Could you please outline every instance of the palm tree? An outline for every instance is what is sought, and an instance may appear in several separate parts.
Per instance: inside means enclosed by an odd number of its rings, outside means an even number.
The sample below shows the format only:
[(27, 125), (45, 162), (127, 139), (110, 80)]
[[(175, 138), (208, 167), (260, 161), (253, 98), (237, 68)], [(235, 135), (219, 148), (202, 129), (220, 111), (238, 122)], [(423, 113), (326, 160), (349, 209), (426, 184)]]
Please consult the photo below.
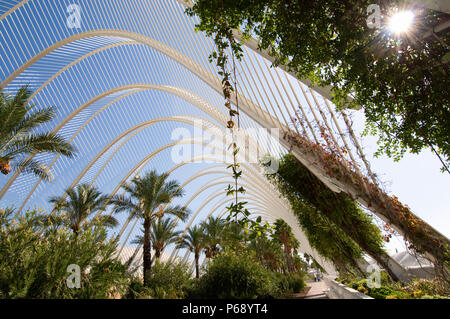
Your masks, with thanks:
[[(87, 184), (81, 184), (74, 188), (67, 188), (63, 196), (55, 196), (50, 198), (49, 202), (54, 204), (54, 210), (61, 213), (64, 220), (72, 230), (77, 237), (83, 225), (87, 223), (88, 218), (94, 214), (100, 213), (106, 209), (110, 199), (108, 196), (102, 194), (95, 186), (91, 186)], [(101, 221), (106, 227), (114, 227), (117, 225), (117, 221), (114, 217), (105, 215), (97, 217), (97, 220)]]
[[(175, 231), (176, 224), (175, 220), (169, 218), (163, 219), (159, 218), (153, 221), (151, 229), (151, 241), (153, 248), (155, 251), (155, 259), (158, 260), (166, 247), (171, 244), (179, 242), (181, 231)], [(144, 236), (140, 235), (131, 243), (135, 244), (139, 244), (143, 243)]]
[(164, 173), (160, 175), (154, 170), (146, 173), (142, 178), (136, 177), (132, 180), (131, 184), (126, 184), (121, 187), (126, 191), (126, 195), (116, 197), (112, 202), (115, 204), (115, 212), (128, 211), (132, 217), (143, 218), (143, 232), (144, 230), (143, 249), (144, 285), (149, 286), (151, 263), (151, 226), (156, 217), (162, 217), (165, 215), (172, 215), (177, 217), (184, 221), (190, 213), (187, 208), (177, 205), (164, 207), (170, 203), (175, 198), (183, 196), (183, 191), (178, 183), (174, 180), (168, 181), (168, 174)]
[(279, 271), (280, 269), (284, 269), (283, 257), (283, 253), (281, 245), (278, 241), (274, 241), (267, 238), (264, 234), (260, 237), (256, 237), (250, 240), (248, 247), (254, 251), (260, 262), (264, 266), (268, 269), (274, 271)]
[(219, 248), (218, 246), (221, 242), (221, 236), (223, 232), (225, 224), (225, 220), (217, 217), (210, 216), (207, 220), (203, 221), (201, 225), (204, 231), (205, 251), (206, 258), (211, 258), (215, 256)]
[(30, 159), (27, 155), (47, 152), (61, 154), (65, 156), (72, 157), (74, 153), (74, 147), (65, 141), (61, 136), (43, 131), (39, 133), (35, 133), (39, 126), (52, 120), (55, 116), (54, 108), (48, 108), (37, 110), (34, 105), (27, 105), (27, 101), (31, 94), (27, 87), (21, 87), (18, 91), (15, 96), (7, 96), (0, 90), (0, 171), (5, 175), (9, 174), (14, 168), (17, 172), (32, 173), (46, 180), (50, 180), (50, 174), (44, 164), (36, 160)]
[(282, 219), (277, 219), (275, 222), (275, 231), (273, 236), (275, 240), (279, 242), (283, 245), (286, 261), (287, 268), (290, 272), (294, 271), (292, 259), (292, 250), (296, 251), (299, 246), (299, 242), (294, 236), (292, 232), (292, 228)]
[(196, 225), (189, 228), (187, 234), (183, 236), (177, 246), (179, 248), (186, 248), (193, 252), (194, 254), (196, 273), (196, 278), (199, 278), (199, 259), (201, 251), (204, 247), (204, 233), (202, 227)]

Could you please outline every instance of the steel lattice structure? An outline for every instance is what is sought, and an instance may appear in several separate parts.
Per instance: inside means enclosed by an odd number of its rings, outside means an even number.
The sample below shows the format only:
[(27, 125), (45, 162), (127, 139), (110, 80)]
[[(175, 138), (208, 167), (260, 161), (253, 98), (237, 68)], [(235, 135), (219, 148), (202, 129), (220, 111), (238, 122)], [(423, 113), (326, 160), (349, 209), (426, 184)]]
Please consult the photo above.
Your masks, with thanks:
[[(41, 107), (57, 105), (57, 118), (45, 128), (65, 137), (76, 146), (78, 153), (74, 160), (57, 156), (39, 155), (56, 177), (52, 183), (45, 183), (33, 176), (14, 174), (0, 181), (0, 196), (3, 202), (19, 207), (19, 211), (36, 206), (48, 209), (47, 198), (81, 182), (94, 184), (107, 193), (120, 193), (120, 185), (149, 168), (171, 172), (189, 191), (183, 202), (195, 212), (183, 229), (212, 214), (221, 215), (228, 202), (224, 189), (232, 180), (224, 162), (213, 151), (223, 150), (227, 145), (212, 147), (195, 137), (176, 142), (171, 138), (173, 130), (180, 127), (190, 130), (197, 120), (204, 120), (212, 136), (225, 128), (228, 111), (223, 105), (222, 87), (214, 66), (207, 59), (213, 48), (212, 40), (194, 30), (196, 19), (184, 15), (185, 1), (167, 0), (80, 0), (80, 28), (68, 26), (70, 0), (47, 1), (39, 0), (2, 0), (0, 7), (0, 88), (12, 93), (26, 83), (34, 92), (29, 102)], [(318, 124), (326, 127), (334, 142), (346, 149), (348, 159), (364, 167), (363, 173), (375, 180), (346, 114), (342, 112), (336, 113), (330, 98), (330, 88), (310, 88), (308, 80), (300, 81), (283, 69), (271, 67), (271, 57), (265, 52), (258, 51), (256, 41), (250, 40), (245, 47), (243, 60), (237, 63), (239, 102), (242, 128), (278, 128), (281, 135), (285, 133), (302, 134), (317, 143), (321, 142)], [(331, 273), (334, 267), (318, 255), (310, 246), (288, 204), (264, 177), (259, 166), (242, 158), (244, 174), (242, 182), (247, 189), (246, 199), (255, 214), (261, 215), (270, 222), (281, 216), (291, 225), (301, 244), (300, 250), (312, 255)], [(352, 191), (326, 175), (316, 163), (285, 140), (254, 134), (250, 137), (265, 151), (275, 156), (291, 151), (306, 167), (334, 191)], [(193, 154), (192, 159), (176, 164), (170, 158), (170, 149), (179, 144), (206, 146), (211, 155)], [(124, 216), (119, 216), (121, 225), (116, 234), (122, 239), (122, 250), (138, 231), (137, 222)], [(179, 253), (174, 248), (172, 258)]]

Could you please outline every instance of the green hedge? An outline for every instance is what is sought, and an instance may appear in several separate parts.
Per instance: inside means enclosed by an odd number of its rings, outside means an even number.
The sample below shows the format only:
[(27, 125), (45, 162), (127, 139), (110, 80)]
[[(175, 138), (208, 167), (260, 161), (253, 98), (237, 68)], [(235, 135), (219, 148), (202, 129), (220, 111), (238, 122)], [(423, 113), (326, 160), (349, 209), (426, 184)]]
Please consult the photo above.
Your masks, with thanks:
[(238, 299), (267, 298), (272, 298), (280, 295), (280, 290), (276, 279), (271, 272), (267, 270), (257, 262), (248, 254), (237, 254), (232, 251), (226, 251), (216, 256), (211, 262), (209, 262), (202, 277), (198, 279), (193, 288), (190, 292), (189, 297), (194, 298), (216, 298), (221, 299), (225, 298)]

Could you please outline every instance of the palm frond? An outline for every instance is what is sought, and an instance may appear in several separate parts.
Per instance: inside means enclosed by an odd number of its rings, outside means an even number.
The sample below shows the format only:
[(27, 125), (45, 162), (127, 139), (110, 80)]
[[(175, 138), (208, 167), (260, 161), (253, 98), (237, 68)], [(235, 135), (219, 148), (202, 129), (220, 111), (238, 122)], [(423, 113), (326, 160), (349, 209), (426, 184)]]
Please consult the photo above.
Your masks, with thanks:
[(169, 215), (175, 216), (179, 218), (180, 220), (185, 221), (187, 218), (191, 213), (191, 211), (187, 207), (179, 205), (174, 206), (170, 205), (172, 206), (168, 206), (164, 211), (164, 214)]
[(53, 176), (46, 166), (42, 163), (38, 161), (31, 159), (26, 159), (21, 162), (17, 163), (13, 163), (13, 166), (22, 173), (31, 173), (41, 178), (46, 181), (52, 180)]

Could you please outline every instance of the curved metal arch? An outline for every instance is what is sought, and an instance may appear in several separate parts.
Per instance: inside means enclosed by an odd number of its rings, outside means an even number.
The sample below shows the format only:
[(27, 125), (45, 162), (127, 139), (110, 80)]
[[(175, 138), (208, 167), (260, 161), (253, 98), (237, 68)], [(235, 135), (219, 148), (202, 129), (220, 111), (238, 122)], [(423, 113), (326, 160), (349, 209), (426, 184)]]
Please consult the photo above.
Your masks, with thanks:
[[(0, 84), (0, 89), (5, 87), (21, 73), (31, 65), (38, 60), (49, 53), (66, 44), (85, 38), (99, 36), (113, 36), (126, 39), (130, 39), (149, 46), (174, 60), (191, 72), (197, 76), (219, 94), (223, 96), (221, 81), (214, 75), (205, 69), (200, 65), (176, 50), (160, 42), (143, 35), (133, 32), (121, 30), (106, 29), (104, 30), (94, 30), (76, 34), (60, 41), (45, 49), (33, 57), (18, 69)], [(256, 104), (241, 94), (238, 94), (241, 109), (251, 118), (264, 127), (270, 128), (272, 123), (278, 122), (283, 131), (287, 131), (287, 127), (264, 110)], [(234, 96), (232, 98), (236, 103), (236, 97)], [(260, 114), (254, 110), (258, 109)]]
[[(256, 178), (252, 175), (249, 175), (249, 177), (244, 177), (245, 180), (249, 180), (247, 185), (252, 188), (257, 186), (256, 192), (263, 196), (259, 199), (267, 200), (264, 196), (268, 196), (266, 191), (260, 187), (259, 183), (255, 180), (253, 180), (256, 183), (251, 183), (253, 178)], [(199, 190), (186, 202), (185, 206), (187, 206), (202, 192), (209, 187), (216, 185), (214, 184), (210, 185), (205, 185)], [(184, 183), (182, 187), (183, 187), (194, 179), (204, 175), (213, 172), (200, 173), (211, 168), (206, 168)], [(116, 238), (120, 238), (124, 231), (128, 225), (132, 218), (129, 217), (122, 227)], [(273, 195), (269, 193), (274, 201), (279, 201), (282, 207), (284, 205), (280, 198)], [(201, 210), (201, 208), (192, 218), (188, 225), (190, 225), (196, 217)], [(218, 172), (224, 174), (224, 173), (220, 171)], [(204, 206), (202, 204), (202, 209)], [(133, 230), (131, 228), (130, 232)], [(178, 218), (175, 219), (178, 220)], [(286, 210), (286, 205), (285, 208)]]
[[(191, 182), (197, 178), (210, 174), (217, 174), (229, 176), (232, 176), (232, 173), (227, 171), (209, 171), (210, 167), (207, 168), (202, 170), (188, 179), (181, 187), (184, 188), (187, 184)], [(259, 180), (256, 179), (256, 177), (250, 174), (251, 175), (242, 175), (241, 177), (245, 182), (245, 180), (253, 182), (252, 186), (253, 185), (258, 188), (259, 191), (264, 192), (266, 196), (271, 196), (274, 194), (268, 193), (267, 194), (267, 190), (262, 188), (260, 182), (259, 184)], [(278, 199), (280, 198), (274, 196), (272, 199)], [(222, 165), (219, 166), (222, 167)]]
[[(218, 93), (222, 95), (222, 87), (219, 80), (213, 75), (195, 62), (172, 48), (159, 42), (134, 32), (106, 29), (108, 30), (97, 30), (80, 33), (64, 39), (56, 43), (42, 51), (28, 61), (6, 79), (0, 86), (2, 88), (12, 81), (16, 77), (32, 64), (53, 50), (66, 44), (83, 38), (95, 36), (113, 36), (131, 39), (148, 45), (175, 60), (196, 75)], [(256, 122), (264, 127), (269, 128), (274, 121), (275, 118), (244, 96), (238, 94), (241, 110)], [(335, 179), (329, 179), (322, 173), (323, 169), (317, 168), (314, 160), (294, 148), (294, 154), (304, 165), (333, 191), (338, 192), (346, 187), (340, 183), (336, 183)], [(2, 198), (7, 189), (18, 176), (17, 170), (7, 182), (0, 192), (0, 199)], [(292, 145), (285, 139), (278, 141), (287, 149), (291, 149)], [(290, 130), (277, 119), (278, 124), (283, 131), (287, 132)], [(216, 84), (209, 79), (214, 77)], [(234, 95), (232, 99), (236, 104), (236, 98)], [(259, 114), (255, 110), (260, 110)]]
[[(170, 117), (166, 118), (163, 118), (152, 120), (147, 121), (139, 124), (132, 128), (124, 132), (113, 140), (96, 155), (83, 170), (71, 184), (69, 187), (70, 188), (74, 187), (88, 171), (98, 160), (100, 157), (125, 136), (141, 127), (148, 126), (159, 122), (166, 121), (172, 121), (188, 123), (193, 122), (193, 120), (190, 120), (190, 117), (182, 118), (184, 117)], [(196, 139), (190, 138), (192, 139), (187, 139), (173, 142), (165, 145), (150, 154), (151, 156), (146, 156), (146, 158), (151, 159), (155, 155), (164, 150), (173, 146), (181, 144), (200, 144), (205, 145), (203, 142)], [(114, 191), (113, 194), (114, 195), (116, 191)]]
[[(222, 191), (217, 191), (210, 195), (192, 217), (186, 226), (183, 234), (185, 234), (190, 226), (191, 226), (195, 219), (207, 203), (217, 198), (217, 194), (222, 193)], [(208, 183), (204, 184), (189, 200), (185, 206), (188, 206), (190, 202), (191, 202), (199, 195), (204, 191), (210, 187), (217, 185), (230, 183), (226, 181), (221, 181), (223, 182), (218, 182), (208, 185)], [(266, 198), (265, 199), (264, 194), (257, 190), (257, 194), (253, 194), (258, 198), (265, 202)], [(134, 228), (137, 222), (135, 222), (129, 232), (127, 237), (128, 239)], [(248, 196), (244, 196), (240, 198), (245, 198), (251, 200), (256, 200)], [(267, 202), (266, 203), (268, 207), (272, 207), (273, 203)], [(169, 259), (170, 260), (173, 258), (174, 250)], [(141, 248), (139, 244), (136, 248), (136, 251)], [(121, 249), (121, 251), (126, 244), (125, 241)], [(122, 234), (124, 230), (122, 227), (120, 234)], [(247, 186), (254, 187), (253, 183)], [(131, 219), (129, 218), (126, 224), (128, 224)], [(223, 203), (224, 202), (230, 199), (224, 199)], [(261, 206), (261, 209), (264, 209), (264, 206)], [(124, 224), (124, 227), (128, 226)]]
[(131, 41), (127, 41), (119, 42), (100, 47), (82, 56), (71, 62), (58, 71), (41, 85), (40, 87), (31, 94), (27, 101), (28, 103), (42, 90), (51, 82), (58, 77), (63, 73), (73, 66), (77, 64), (91, 56), (106, 50), (117, 47), (122, 46), (129, 45), (142, 44), (138, 42), (133, 40), (129, 40)]
[[(140, 172), (153, 157), (160, 152), (169, 147), (166, 145), (146, 156), (144, 159), (128, 172), (127, 176), (126, 176), (121, 180), (113, 191), (112, 195), (115, 195), (121, 186), (134, 172), (134, 171), (138, 170), (135, 175), (139, 174)], [(225, 163), (224, 159), (217, 157), (216, 158), (217, 154), (208, 154), (194, 157), (193, 157), (187, 161), (185, 161), (174, 166), (169, 172), (170, 173), (176, 169), (188, 163), (194, 162), (198, 160), (214, 160)], [(207, 145), (212, 148), (218, 149), (218, 150), (222, 151), (224, 150), (219, 148), (215, 145), (209, 145), (207, 143), (200, 141), (195, 142), (202, 145)], [(240, 164), (245, 167), (250, 168), (251, 166), (244, 162)], [(184, 141), (183, 143), (189, 143), (189, 141)], [(127, 224), (130, 222), (127, 220)], [(270, 190), (273, 191), (275, 190)]]
[[(106, 146), (88, 163), (83, 170), (69, 187), (70, 188), (74, 187), (82, 178), (95, 163), (112, 147), (120, 140), (131, 132), (135, 131), (139, 132), (141, 128), (143, 129), (160, 122), (167, 121), (181, 122), (191, 124), (189, 123), (195, 122), (196, 119), (200, 119), (202, 118), (191, 116), (180, 116), (178, 117), (172, 117), (155, 119), (143, 122), (124, 132), (117, 137)], [(23, 202), (18, 212), (19, 213), (23, 208), (36, 189), (39, 184), (42, 180), (41, 177)], [(50, 169), (56, 161), (60, 157), (59, 156), (49, 165)], [(116, 153), (114, 151), (113, 155)]]
[[(202, 186), (189, 200), (186, 204), (185, 206), (187, 206), (198, 196), (203, 192), (209, 188), (215, 186), (219, 185), (228, 184), (231, 182), (229, 181), (216, 181), (212, 183), (207, 183)], [(187, 224), (186, 226), (186, 230), (191, 226), (195, 219), (197, 217), (201, 210), (199, 209), (191, 218), (191, 219)], [(266, 200), (263, 195), (257, 194), (260, 192), (256, 190), (255, 194), (251, 194), (256, 196), (257, 195), (262, 196), (261, 199)], [(253, 187), (253, 185), (248, 183), (247, 187)], [(202, 209), (205, 205), (201, 205), (203, 206)]]
[[(237, 30), (233, 30), (233, 37), (237, 40), (243, 42), (245, 46), (246, 46), (259, 55), (269, 61), (273, 64), (275, 61), (274, 56), (270, 55), (268, 51), (264, 49), (260, 49), (258, 42), (255, 38), (251, 37), (252, 38), (242, 41), (242, 33)], [(309, 87), (313, 89), (326, 98), (331, 101), (333, 96), (331, 93), (333, 88), (330, 86), (323, 87), (315, 86), (310, 79), (302, 79), (301, 81)], [(30, 1), (31, 0), (23, 0), (17, 4), (6, 12), (0, 17), (0, 22), (15, 11)], [(191, 7), (194, 3), (190, 0), (177, 0), (177, 2), (184, 6)], [(288, 70), (288, 69), (285, 65), (281, 65), (283, 70), (291, 75), (295, 78), (297, 78), (295, 73)], [(352, 100), (351, 96), (347, 97), (349, 101), (353, 101)]]
[[(66, 124), (83, 110), (99, 100), (107, 96), (120, 91), (126, 91), (132, 89), (150, 89), (162, 91), (175, 95), (185, 100), (208, 114), (218, 121), (218, 123), (226, 123), (226, 117), (206, 101), (185, 89), (171, 86), (148, 84), (130, 84), (111, 89), (96, 96), (75, 110), (69, 115), (52, 130), (51, 133), (56, 133)], [(21, 172), (16, 171), (10, 179), (8, 180), (0, 191), (0, 199), (2, 198), (8, 189), (17, 178)], [(27, 159), (31, 159), (35, 155), (30, 155)]]
[[(197, 76), (214, 90), (221, 95), (223, 94), (221, 82), (217, 77), (189, 58), (172, 48), (160, 42), (135, 32), (121, 30), (107, 29), (102, 30), (95, 30), (79, 33), (59, 41), (51, 46), (43, 50), (29, 60), (23, 65), (16, 70), (6, 79), (0, 85), (0, 89), (4, 88), (30, 66), (49, 53), (67, 44), (81, 39), (90, 37), (113, 36), (132, 40), (149, 46), (174, 60), (191, 72)], [(275, 120), (271, 115), (264, 111), (258, 106), (262, 114), (258, 114), (249, 107), (252, 106), (255, 110), (256, 104), (245, 97), (239, 94), (241, 109), (250, 117), (265, 127), (271, 127), (271, 123)], [(263, 113), (264, 119), (260, 118)], [(216, 81), (211, 81), (212, 78)], [(267, 119), (273, 120), (271, 122)]]
[[(130, 92), (118, 97), (104, 106), (88, 118), (77, 130), (71, 137), (68, 141), (68, 143), (72, 143), (73, 141), (83, 129), (85, 127), (98, 115), (105, 110), (110, 106), (123, 99), (131, 95), (144, 91), (144, 89), (140, 89)], [(26, 197), (18, 210), (19, 214), (23, 208), (44, 178), (40, 177)], [(61, 156), (59, 153), (53, 159), (49, 165), (47, 166), (47, 170), (50, 170), (56, 162)]]
[[(207, 154), (206, 156), (204, 155), (193, 157), (187, 161), (184, 161), (176, 165), (168, 171), (169, 174), (180, 167), (187, 164), (194, 162), (198, 160), (215, 160), (223, 164), (228, 165), (223, 159), (218, 157), (216, 158), (213, 156), (218, 154)], [(120, 238), (123, 233), (131, 220), (131, 217), (129, 217), (124, 224), (118, 234), (116, 238)], [(269, 194), (272, 194), (273, 198), (279, 201), (285, 208), (289, 207), (281, 200), (281, 198), (274, 195), (272, 193), (277, 191), (269, 188)], [(254, 169), (249, 163), (244, 162), (240, 165), (246, 169), (250, 172)], [(270, 184), (259, 175), (256, 170), (256, 174), (251, 174), (252, 178), (259, 178), (263, 183), (267, 183), (270, 187)], [(210, 167), (206, 169), (210, 169)], [(208, 156), (211, 155), (211, 157)]]
[[(209, 174), (232, 175), (228, 172), (220, 171), (210, 171), (213, 167), (209, 167), (200, 171), (196, 174), (191, 177), (179, 187), (184, 188), (187, 184), (200, 177)], [(267, 193), (260, 185), (256, 179), (255, 175), (244, 175), (243, 179), (251, 182), (255, 182), (251, 185), (258, 188), (259, 194), (263, 194), (267, 195)], [(116, 239), (119, 239), (132, 219), (130, 216), (126, 221), (117, 235)], [(269, 194), (274, 201), (281, 199), (270, 193)], [(190, 204), (193, 200), (192, 198), (187, 202), (186, 206)], [(222, 164), (221, 165), (217, 165), (214, 167), (220, 167), (225, 166)], [(178, 217), (174, 219), (178, 221)]]

